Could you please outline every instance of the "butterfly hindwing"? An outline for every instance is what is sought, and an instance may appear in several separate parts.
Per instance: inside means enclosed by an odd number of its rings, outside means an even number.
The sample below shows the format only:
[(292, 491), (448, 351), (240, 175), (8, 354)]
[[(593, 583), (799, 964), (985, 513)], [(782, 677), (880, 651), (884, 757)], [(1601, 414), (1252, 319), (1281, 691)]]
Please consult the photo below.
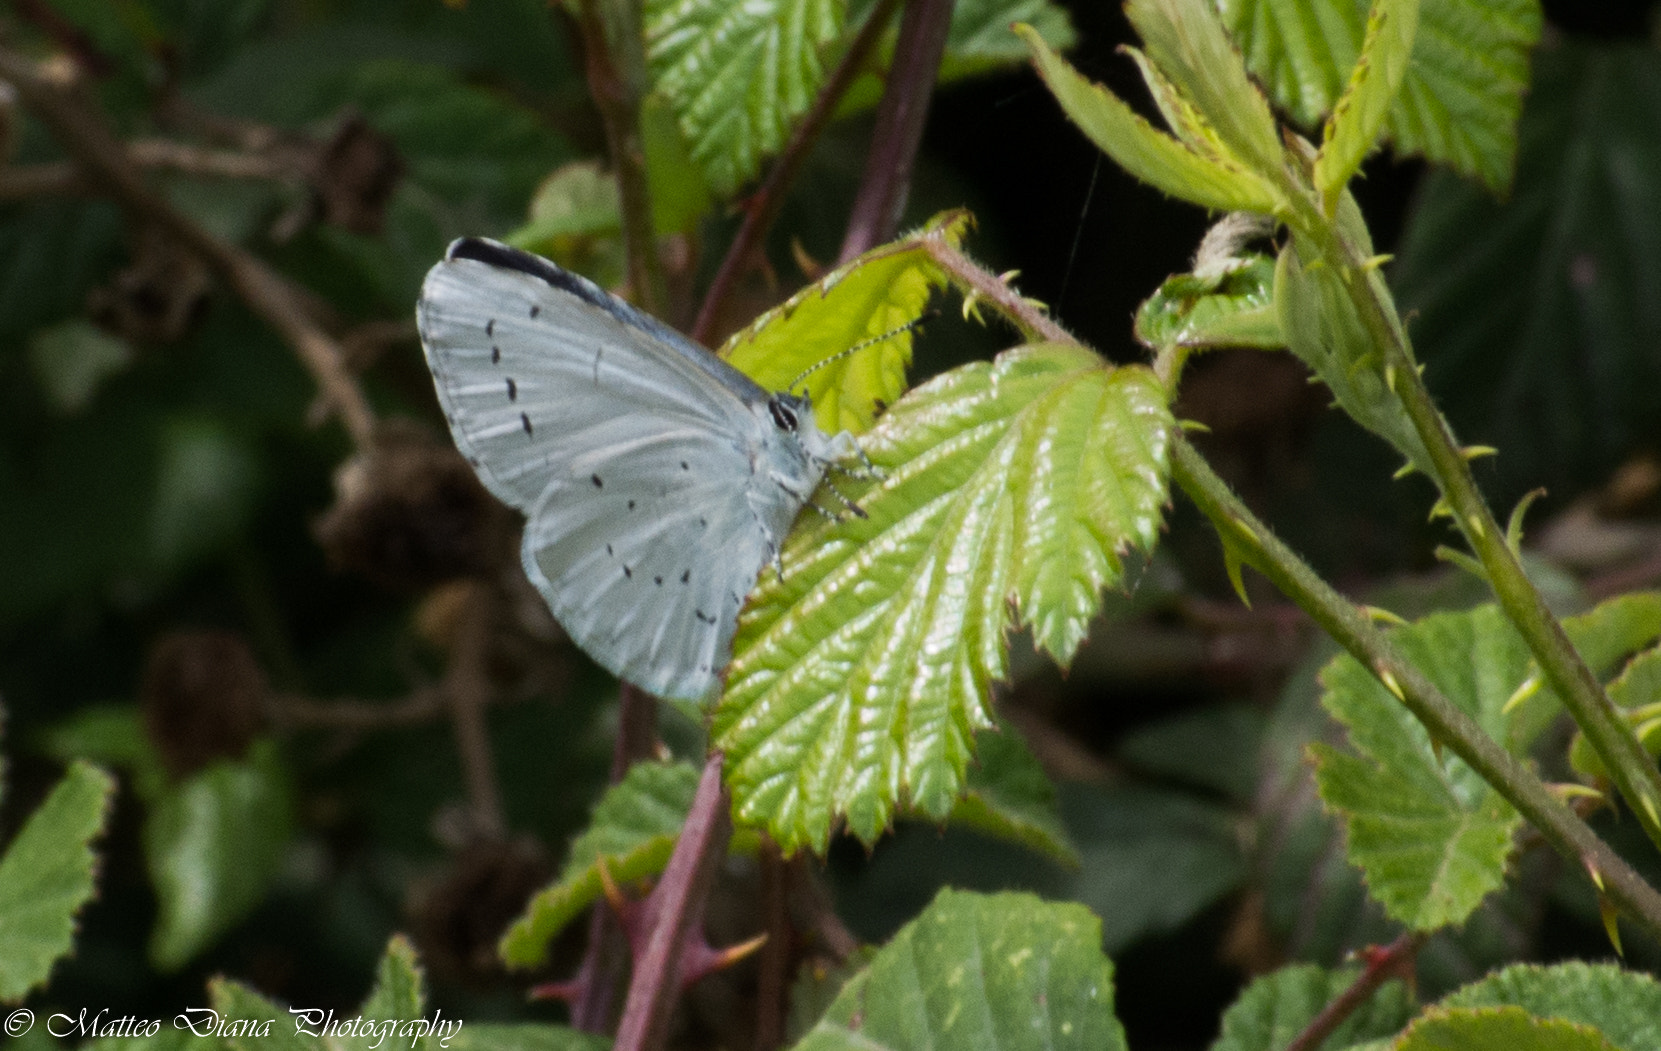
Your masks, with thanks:
[(560, 477), (549, 486), (528, 522), (523, 551), (526, 573), (548, 599), (557, 618), (580, 647), (615, 674), (659, 695), (690, 698), (707, 696), (726, 661), (742, 601), (771, 552), (767, 534), (747, 504), (744, 488), (722, 481), (749, 467), (732, 462), (732, 446), (682, 433), (651, 443), (633, 443), (625, 453), (576, 454), (573, 464), (604, 463), (601, 486), (590, 476)]

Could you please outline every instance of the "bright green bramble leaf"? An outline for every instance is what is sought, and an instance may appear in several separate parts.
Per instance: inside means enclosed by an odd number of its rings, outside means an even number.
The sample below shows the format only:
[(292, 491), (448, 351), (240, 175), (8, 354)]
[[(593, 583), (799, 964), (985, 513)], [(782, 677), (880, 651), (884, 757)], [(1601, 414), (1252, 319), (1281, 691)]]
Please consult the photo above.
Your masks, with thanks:
[(1125, 13), (1140, 35), (1147, 57), (1182, 97), (1188, 99), (1230, 154), (1249, 170), (1270, 178), (1284, 165), (1280, 133), (1266, 99), (1248, 75), (1240, 54), (1228, 37), (1211, 0), (1129, 0)]
[(273, 741), (256, 742), (245, 761), (219, 760), (199, 773), (162, 791), (150, 804), (144, 830), (144, 846), (150, 876), (161, 905), (149, 949), (157, 968), (175, 971), (261, 902), (287, 847), (293, 824), (291, 789), (278, 751)]
[(1113, 966), (1100, 950), (1100, 922), (1090, 911), (1076, 904), (1048, 904), (1026, 894), (979, 895), (946, 890), (915, 920), (900, 930), (861, 973), (849, 981), (816, 1026), (794, 1047), (794, 1051), (916, 1051), (935, 1048), (996, 1048), (1002, 1051), (1125, 1051), (1125, 1035), (1114, 1013)]
[(1394, 1045), (1395, 1051), (1586, 1051), (1620, 1051), (1595, 1029), (1558, 1019), (1544, 1020), (1532, 1017), (1527, 1012), (1515, 1007), (1491, 1007), (1475, 1009), (1433, 1008), (1412, 1023)]
[(194, 1036), (220, 1036), (227, 1051), (323, 1051), (328, 1045), (314, 1032), (310, 1034), (301, 1031), (294, 1016), (287, 1009), (244, 984), (215, 976), (208, 981), (209, 1007), (187, 1007), (181, 1013), (181, 1020)]
[(90, 843), (103, 829), (115, 783), (110, 775), (86, 762), (76, 762), (18, 833), (0, 860), (0, 1001), (15, 1002), (46, 981), (55, 962), (70, 951), (73, 944), (76, 915), (93, 894), (96, 858)]
[(1011, 24), (1018, 23), (1029, 25), (1053, 49), (1062, 50), (1072, 47), (1077, 39), (1067, 10), (1051, 0), (961, 0), (954, 4), (945, 53), (942, 58), (939, 80), (943, 82), (993, 69), (1015, 65), (1026, 60), (1028, 53), (1021, 40), (1010, 31)]
[(765, 573), (740, 623), (725, 693), (714, 714), (713, 739), (724, 752), (738, 819), (765, 827), (788, 850), (824, 846), (838, 815), (867, 843), (877, 837), (902, 799), (936, 819), (946, 818), (960, 789), (975, 732), (990, 725), (985, 691), (1004, 672), (1012, 596), (1039, 647), (1066, 662), (1080, 643), (1104, 586), (1121, 580), (1123, 550), (1154, 545), (1167, 492), (1169, 411), (1159, 382), (1145, 367), (1112, 368), (1083, 348), (1034, 344), (943, 375), (906, 395), (865, 438), (864, 449), (887, 478), (845, 484), (869, 517), (802, 523), (784, 547), (784, 580)]
[(414, 1020), (421, 1016), (425, 1007), (423, 977), (414, 947), (405, 936), (398, 934), (391, 938), (378, 966), (375, 984), (357, 1013), (367, 1019), (381, 1019)]
[(976, 763), (969, 771), (965, 791), (951, 812), (948, 823), (1019, 843), (1064, 865), (1075, 868), (1080, 864), (1078, 850), (1071, 842), (1058, 811), (1055, 788), (1030, 750), (1012, 727), (1002, 724), (997, 732), (985, 731), (976, 736)]
[[(1329, 970), (1313, 965), (1293, 965), (1254, 980), (1223, 1015), (1220, 1034), (1209, 1051), (1281, 1051), (1333, 1000), (1351, 986), (1359, 973), (1357, 969)], [(1322, 1049), (1350, 1048), (1353, 1044), (1396, 1034), (1412, 1015), (1411, 996), (1402, 981), (1392, 981), (1385, 984), (1318, 1046)]]
[[(1347, 823), (1349, 860), (1363, 870), (1372, 896), (1396, 919), (1420, 931), (1463, 922), (1489, 892), (1503, 885), (1513, 836), (1522, 821), (1511, 806), (1456, 755), (1434, 749), (1426, 731), (1366, 668), (1345, 654), (1323, 669), (1324, 707), (1347, 728), (1354, 755), (1320, 744), (1311, 745), (1320, 795)], [(1392, 640), (1411, 663), (1423, 670), (1445, 695), (1515, 753), (1527, 742), (1513, 741), (1503, 707), (1526, 673), (1530, 651), (1496, 607), (1488, 604), (1469, 611), (1434, 615), (1392, 632)]]
[(1324, 201), (1336, 203), (1336, 196), (1359, 169), (1362, 161), (1375, 145), (1408, 67), (1418, 22), (1420, 0), (1374, 0), (1361, 50), (1343, 94), (1333, 108), (1314, 167), (1314, 185)]
[[(608, 872), (617, 883), (626, 883), (655, 876), (663, 872), (692, 803), (700, 773), (692, 764), (678, 763), (636, 763), (621, 782), (608, 790), (595, 807), (589, 826), (573, 843), (568, 860), (558, 879), (534, 898), (500, 942), (499, 953), (511, 967), (534, 967), (544, 961), (549, 943), (563, 927), (603, 894), (598, 860), (603, 857)], [(754, 836), (740, 831), (728, 848), (735, 853), (752, 853), (758, 844)]]
[[(911, 357), (913, 331), (903, 328), (921, 316), (933, 291), (946, 285), (945, 275), (929, 254), (926, 242), (936, 239), (954, 247), (960, 243), (969, 221), (967, 212), (944, 213), (917, 232), (873, 250), (835, 270), (732, 336), (718, 353), (768, 390), (783, 390), (810, 369), (815, 370), (790, 389), (808, 392), (820, 427), (830, 433), (845, 429), (858, 434), (869, 430), (879, 410), (896, 402), (906, 387), (905, 371)], [(839, 354), (867, 341), (865, 348), (839, 359)]]
[(821, 50), (841, 33), (846, 0), (760, 0), (742, 5), (719, 0), (648, 0), (644, 13), (648, 65), (655, 89), (671, 101), (694, 158), (701, 166), (712, 189), (728, 195), (758, 171), (762, 159), (782, 147), (793, 121), (808, 109), (826, 73)]
[[(1384, 131), (1401, 154), (1422, 153), (1429, 159), (1482, 179), (1492, 190), (1508, 185), (1516, 148), (1516, 123), (1529, 77), (1529, 56), (1543, 24), (1538, 0), (1423, 0), (1407, 72), (1388, 114)], [(1216, 0), (1226, 26), (1243, 50), (1250, 70), (1265, 85), (1273, 98), (1308, 129), (1336, 104), (1361, 51), (1370, 2), (1360, 0)]]
[(1067, 115), (1093, 143), (1129, 173), (1166, 194), (1218, 211), (1274, 212), (1277, 198), (1270, 184), (1230, 158), (1203, 154), (1152, 126), (1115, 95), (1080, 75), (1028, 26), (1016, 26), (1031, 51), (1036, 69)]
[(1451, 1009), (1508, 1006), (1521, 1008), (1534, 1018), (1553, 1019), (1595, 1028), (1623, 1051), (1661, 1047), (1661, 982), (1650, 976), (1609, 964), (1573, 962), (1549, 966), (1524, 964), (1510, 966), (1451, 993), (1438, 1006)]

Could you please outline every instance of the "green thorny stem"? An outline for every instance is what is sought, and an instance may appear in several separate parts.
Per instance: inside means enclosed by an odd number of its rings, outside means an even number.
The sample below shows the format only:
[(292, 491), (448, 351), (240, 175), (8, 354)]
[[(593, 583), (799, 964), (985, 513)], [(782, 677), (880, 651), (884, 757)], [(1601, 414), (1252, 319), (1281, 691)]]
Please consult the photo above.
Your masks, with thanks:
[(1369, 280), (1369, 271), (1374, 265), (1306, 195), (1296, 192), (1288, 175), (1285, 197), (1293, 202), (1294, 213), (1286, 218), (1298, 235), (1322, 254), (1318, 264), (1332, 268), (1340, 278), (1382, 359), (1390, 387), (1398, 398), (1428, 453), (1442, 499), (1483, 568), (1499, 604), (1527, 642), (1545, 676), (1608, 769), (1610, 777), (1652, 841), (1661, 848), (1661, 769), (1645, 750), (1576, 649), (1530, 578), (1476, 485), (1469, 463), (1425, 386), (1402, 327), (1392, 323), (1393, 306), (1380, 299), (1388, 294), (1380, 282)]
[[(1340, 595), (1247, 508), (1179, 431), (1172, 435), (1172, 477), (1242, 560), (1256, 568), (1364, 666), (1425, 726), (1432, 736), (1468, 764), (1523, 815), (1560, 855), (1586, 870), (1601, 895), (1661, 943), (1661, 896), (1525, 765), (1496, 742), (1404, 656), (1364, 610)], [(927, 241), (931, 255), (965, 293), (994, 307), (1029, 338), (1074, 345), (1083, 345), (1038, 307), (943, 240)]]

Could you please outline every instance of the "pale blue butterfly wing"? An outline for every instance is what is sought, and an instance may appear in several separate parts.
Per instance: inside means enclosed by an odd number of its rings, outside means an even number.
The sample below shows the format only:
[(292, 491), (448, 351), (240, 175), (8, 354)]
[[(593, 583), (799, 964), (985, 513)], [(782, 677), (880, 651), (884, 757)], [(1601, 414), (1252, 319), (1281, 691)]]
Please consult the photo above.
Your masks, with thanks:
[(427, 359), (455, 441), (495, 496), (528, 514), (521, 556), (525, 570), (573, 641), (614, 674), (662, 697), (701, 698), (710, 694), (728, 657), (742, 601), (830, 462), (857, 454), (850, 437), (828, 438), (815, 427), (807, 404), (788, 395), (772, 395), (695, 344), (584, 280), (534, 256), (488, 241), (463, 238), (427, 276), (417, 313)]

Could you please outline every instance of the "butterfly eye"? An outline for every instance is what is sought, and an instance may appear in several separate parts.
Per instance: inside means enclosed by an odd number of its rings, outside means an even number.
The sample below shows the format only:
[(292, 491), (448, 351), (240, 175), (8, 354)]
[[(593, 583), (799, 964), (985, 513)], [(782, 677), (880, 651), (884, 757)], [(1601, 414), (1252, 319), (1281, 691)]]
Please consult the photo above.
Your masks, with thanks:
[(795, 413), (790, 407), (783, 404), (777, 397), (769, 401), (769, 409), (774, 423), (782, 430), (794, 433), (797, 429), (799, 421)]

